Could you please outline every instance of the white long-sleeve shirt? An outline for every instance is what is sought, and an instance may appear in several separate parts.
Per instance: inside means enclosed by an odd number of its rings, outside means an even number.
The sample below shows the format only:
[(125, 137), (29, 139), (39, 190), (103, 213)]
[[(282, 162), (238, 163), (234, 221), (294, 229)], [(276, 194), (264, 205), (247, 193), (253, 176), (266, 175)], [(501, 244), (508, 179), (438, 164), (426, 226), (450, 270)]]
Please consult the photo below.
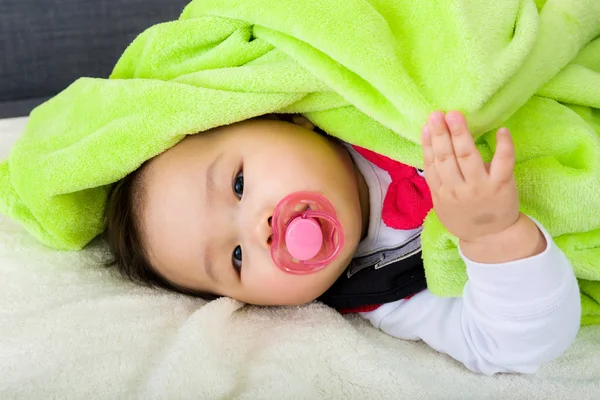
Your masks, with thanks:
[[(438, 297), (426, 290), (408, 299), (385, 304), (373, 311), (360, 313), (376, 327), (392, 336), (408, 340), (422, 340), (434, 349), (448, 355), (461, 362), (470, 370), (488, 375), (501, 372), (535, 373), (542, 364), (558, 357), (572, 344), (580, 327), (581, 307), (578, 285), (570, 262), (542, 226), (538, 225), (546, 239), (547, 247), (541, 254), (525, 259), (499, 264), (483, 264), (472, 261), (461, 255), (467, 266), (468, 281), (464, 289), (462, 298), (446, 298)], [(367, 237), (359, 245), (357, 256), (382, 248), (398, 245), (412, 238), (421, 228), (407, 231), (388, 228), (381, 220), (381, 212), (384, 196), (391, 181), (389, 174), (366, 160), (353, 150), (349, 149), (354, 160), (369, 186), (371, 213)]]

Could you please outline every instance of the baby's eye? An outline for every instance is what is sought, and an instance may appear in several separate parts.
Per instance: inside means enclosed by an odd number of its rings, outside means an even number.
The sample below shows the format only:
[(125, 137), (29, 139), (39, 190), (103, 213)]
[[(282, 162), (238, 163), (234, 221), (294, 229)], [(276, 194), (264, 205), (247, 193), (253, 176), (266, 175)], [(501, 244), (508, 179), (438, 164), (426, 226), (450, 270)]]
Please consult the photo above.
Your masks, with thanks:
[(242, 251), (241, 246), (237, 246), (234, 250), (232, 256), (232, 263), (235, 270), (239, 273), (241, 269), (242, 263)]
[(243, 172), (239, 172), (241, 173), (238, 173), (234, 180), (233, 185), (233, 190), (236, 195), (240, 198), (242, 197), (244, 188), (244, 181)]

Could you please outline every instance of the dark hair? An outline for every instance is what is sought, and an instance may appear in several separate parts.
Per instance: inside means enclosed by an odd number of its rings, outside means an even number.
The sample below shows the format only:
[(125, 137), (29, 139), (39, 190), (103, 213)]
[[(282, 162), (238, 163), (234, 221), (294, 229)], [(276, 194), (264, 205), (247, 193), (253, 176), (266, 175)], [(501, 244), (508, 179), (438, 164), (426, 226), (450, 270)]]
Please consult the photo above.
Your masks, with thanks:
[(116, 268), (122, 276), (135, 283), (150, 287), (165, 289), (190, 296), (202, 298), (209, 301), (220, 297), (215, 295), (182, 287), (169, 281), (154, 269), (148, 258), (147, 252), (144, 246), (140, 220), (141, 209), (145, 193), (142, 177), (144, 165), (115, 184), (110, 190), (105, 215), (105, 228), (104, 237), (110, 252), (110, 257), (105, 266)]

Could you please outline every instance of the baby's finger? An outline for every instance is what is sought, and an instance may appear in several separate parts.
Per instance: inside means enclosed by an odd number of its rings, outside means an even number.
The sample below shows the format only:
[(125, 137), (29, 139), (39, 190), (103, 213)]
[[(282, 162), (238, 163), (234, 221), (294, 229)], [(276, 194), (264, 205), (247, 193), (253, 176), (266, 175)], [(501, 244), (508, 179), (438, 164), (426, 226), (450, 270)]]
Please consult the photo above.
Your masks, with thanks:
[(505, 182), (511, 180), (513, 177), (515, 158), (514, 145), (509, 131), (505, 128), (500, 128), (497, 133), (497, 141), (496, 150), (490, 166), (490, 175), (493, 180), (497, 182)]
[(427, 127), (431, 135), (432, 146), (434, 154), (434, 161), (437, 172), (442, 184), (447, 185), (454, 186), (460, 183), (464, 182), (464, 180), (456, 159), (451, 137), (442, 112), (435, 112), (430, 115)]
[(423, 153), (424, 165), (425, 178), (429, 187), (431, 191), (437, 190), (441, 184), (435, 167), (434, 159), (434, 155), (432, 146), (431, 135), (427, 128), (428, 127), (423, 127), (421, 136)]
[(456, 158), (462, 174), (465, 180), (472, 182), (480, 181), (486, 178), (486, 169), (480, 154), (476, 147), (464, 117), (460, 112), (452, 111), (446, 115), (446, 121), (450, 129), (453, 146)]
[(301, 115), (294, 115), (292, 118), (292, 122), (295, 124), (303, 127), (310, 130), (314, 130), (315, 126), (312, 122), (305, 117)]

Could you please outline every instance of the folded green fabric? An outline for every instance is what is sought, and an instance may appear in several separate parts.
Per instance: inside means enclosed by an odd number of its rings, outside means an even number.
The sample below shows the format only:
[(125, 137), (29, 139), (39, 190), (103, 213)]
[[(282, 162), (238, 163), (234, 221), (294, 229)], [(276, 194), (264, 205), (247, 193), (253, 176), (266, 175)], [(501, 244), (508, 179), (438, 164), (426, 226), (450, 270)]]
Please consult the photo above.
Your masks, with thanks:
[[(17, 220), (46, 245), (61, 249), (81, 249), (103, 230), (103, 214), (109, 186), (140, 166), (143, 162), (173, 146), (186, 135), (268, 113), (301, 113), (332, 135), (415, 166), (422, 165), (419, 131), (430, 111), (456, 109), (465, 113), (484, 159), (490, 159), (494, 149), (494, 130), (503, 124), (512, 130), (517, 147), (516, 175), (523, 211), (541, 221), (572, 261), (578, 277), (589, 281), (600, 280), (600, 4), (597, 0), (509, 0), (498, 2), (443, 0), (200, 0), (190, 3), (179, 20), (151, 27), (137, 38), (124, 53), (108, 80), (83, 78), (32, 112), (29, 124), (6, 161), (0, 164), (0, 211)], [(458, 254), (456, 242), (430, 212), (423, 233), (423, 249), (429, 289), (441, 296), (459, 296), (466, 280), (465, 267)], [(592, 322), (600, 322), (600, 287), (591, 283), (582, 299)]]

